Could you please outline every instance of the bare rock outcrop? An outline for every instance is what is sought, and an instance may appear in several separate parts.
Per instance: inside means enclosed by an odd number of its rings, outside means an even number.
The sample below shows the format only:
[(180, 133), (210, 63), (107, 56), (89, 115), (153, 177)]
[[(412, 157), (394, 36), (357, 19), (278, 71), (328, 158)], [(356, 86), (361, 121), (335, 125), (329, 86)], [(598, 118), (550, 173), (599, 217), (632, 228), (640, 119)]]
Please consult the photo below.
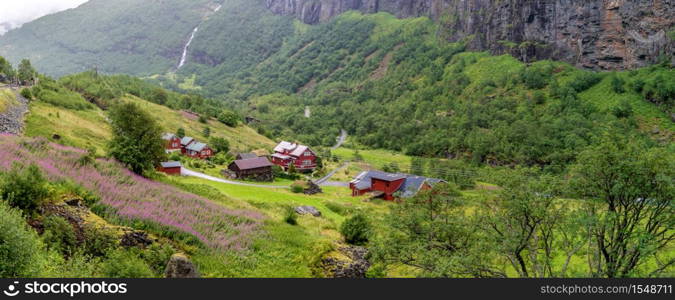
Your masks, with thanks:
[(308, 24), (324, 22), (348, 10), (358, 10), (365, 13), (388, 12), (401, 18), (427, 16), (441, 22), (443, 36), (452, 41), (468, 40), (469, 50), (488, 50), (496, 54), (508, 53), (525, 61), (545, 59), (563, 60), (583, 68), (605, 70), (617, 70), (637, 68), (656, 62), (662, 54), (672, 59), (675, 49), (671, 31), (675, 24), (675, 0), (589, 0), (585, 1), (569, 0), (507, 0), (503, 1), (481, 0), (266, 0), (267, 7), (275, 14), (293, 16)]
[(165, 270), (165, 278), (199, 278), (200, 276), (196, 266), (192, 263), (188, 257), (184, 255), (179, 253), (180, 254), (174, 254), (170, 259)]

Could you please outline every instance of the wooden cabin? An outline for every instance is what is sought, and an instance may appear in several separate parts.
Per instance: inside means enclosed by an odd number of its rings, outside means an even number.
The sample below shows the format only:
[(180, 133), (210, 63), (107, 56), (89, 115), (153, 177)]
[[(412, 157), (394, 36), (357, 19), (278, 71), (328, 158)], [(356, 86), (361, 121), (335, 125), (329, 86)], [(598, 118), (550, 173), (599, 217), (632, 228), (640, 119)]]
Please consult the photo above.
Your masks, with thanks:
[(259, 181), (274, 181), (274, 173), (272, 168), (273, 164), (265, 157), (255, 157), (257, 158), (242, 159), (236, 160), (229, 165), (228, 168), (231, 172), (235, 174), (236, 179), (249, 179)]

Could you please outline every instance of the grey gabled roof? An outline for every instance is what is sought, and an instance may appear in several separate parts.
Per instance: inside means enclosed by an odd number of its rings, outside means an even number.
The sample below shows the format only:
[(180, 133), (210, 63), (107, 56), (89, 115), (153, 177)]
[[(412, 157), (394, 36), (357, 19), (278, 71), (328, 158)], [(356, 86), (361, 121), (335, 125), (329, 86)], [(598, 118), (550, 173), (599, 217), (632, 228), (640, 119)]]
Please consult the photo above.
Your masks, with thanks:
[(397, 192), (401, 192), (401, 197), (406, 198), (414, 196), (418, 193), (422, 186), (426, 183), (433, 186), (434, 185), (441, 182), (446, 182), (440, 179), (430, 178), (422, 176), (412, 175), (400, 173), (388, 173), (380, 171), (365, 171), (358, 175), (352, 182), (358, 190), (362, 190), (371, 188), (373, 178), (388, 181), (394, 181), (402, 179), (405, 179)]
[(195, 140), (191, 137), (186, 136), (181, 139), (181, 145), (185, 146), (192, 142), (193, 141)]
[(164, 168), (171, 168), (182, 167), (181, 163), (177, 161), (171, 161), (167, 162), (161, 162), (161, 166)]
[(177, 137), (175, 134), (169, 133), (165, 133), (164, 135), (163, 133), (162, 139), (166, 140), (170, 140)]
[(207, 144), (198, 142), (194, 142), (187, 146), (186, 149), (189, 150), (193, 151), (200, 152), (206, 148), (207, 146)]

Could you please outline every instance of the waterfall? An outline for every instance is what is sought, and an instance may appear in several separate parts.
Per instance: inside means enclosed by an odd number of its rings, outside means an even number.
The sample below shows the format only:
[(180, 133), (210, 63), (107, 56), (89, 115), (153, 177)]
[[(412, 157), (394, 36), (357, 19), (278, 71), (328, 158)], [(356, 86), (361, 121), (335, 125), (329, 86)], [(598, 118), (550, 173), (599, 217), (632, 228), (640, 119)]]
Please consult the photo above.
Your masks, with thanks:
[[(188, 51), (191, 44), (195, 36), (199, 29), (198, 25), (192, 32), (192, 33), (188, 41), (185, 46), (184, 46), (182, 55), (178, 65), (177, 64), (177, 69), (179, 69), (184, 66), (187, 60)], [(222, 4), (220, 4), (212, 10), (215, 13), (219, 11), (222, 7)]]
[(184, 47), (182, 56), (180, 61), (177, 67), (177, 69), (180, 69), (186, 62), (188, 51), (189, 47), (193, 40), (199, 28), (200, 27), (196, 27), (193, 31), (188, 41)]

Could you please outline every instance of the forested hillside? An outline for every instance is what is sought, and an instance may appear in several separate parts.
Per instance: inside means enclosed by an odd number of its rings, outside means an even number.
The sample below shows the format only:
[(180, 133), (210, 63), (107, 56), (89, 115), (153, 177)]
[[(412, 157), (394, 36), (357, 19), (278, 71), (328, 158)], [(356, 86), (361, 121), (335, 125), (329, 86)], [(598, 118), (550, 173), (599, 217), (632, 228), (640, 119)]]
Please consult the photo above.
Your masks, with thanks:
[(20, 29), (9, 32), (0, 38), (0, 55), (14, 61), (29, 57), (42, 73), (60, 76), (96, 68), (107, 73), (121, 73), (147, 75), (166, 72), (177, 64), (185, 41), (193, 29), (211, 9), (209, 5), (213, 2), (209, 0), (173, 0), (161, 1), (127, 0), (112, 1), (102, 0), (91, 0), (78, 8), (47, 16), (24, 25)]
[[(434, 20), (424, 17), (400, 19), (387, 13), (365, 14), (350, 11), (318, 25), (307, 25), (291, 17), (276, 15), (267, 9), (265, 1), (228, 0), (218, 9), (218, 2), (198, 1), (141, 2), (128, 0), (119, 6), (135, 7), (131, 10), (112, 9), (112, 19), (98, 19), (90, 34), (96, 38), (106, 36), (110, 41), (96, 43), (97, 47), (108, 43), (118, 45), (98, 51), (86, 45), (63, 56), (76, 55), (80, 59), (89, 53), (99, 61), (101, 71), (151, 75), (145, 79), (175, 90), (186, 91), (219, 100), (224, 105), (261, 120), (260, 131), (275, 137), (298, 140), (313, 145), (330, 145), (343, 128), (361, 145), (372, 148), (384, 148), (422, 156), (463, 158), (479, 163), (498, 165), (524, 164), (546, 166), (559, 170), (574, 160), (579, 150), (589, 145), (604, 128), (613, 128), (656, 144), (670, 144), (672, 140), (675, 81), (669, 56), (664, 56), (659, 64), (634, 71), (610, 72), (582, 71), (569, 64), (551, 61), (524, 63), (513, 57), (466, 51), (471, 40), (448, 43), (448, 20), (438, 17)], [(4, 48), (13, 47), (12, 39), (55, 26), (67, 28), (70, 21), (90, 22), (102, 4), (94, 0), (83, 8), (42, 19), (10, 34), (0, 41)], [(65, 41), (82, 37), (80, 32), (63, 29), (53, 38)], [(186, 52), (186, 65), (175, 69), (191, 32), (196, 32)], [(54, 60), (35, 63), (49, 72), (69, 70), (53, 64)], [(37, 49), (63, 49), (57, 45), (36, 41)], [(97, 63), (77, 63), (78, 67), (92, 68)], [(117, 30), (111, 30), (104, 23), (123, 25)], [(174, 13), (162, 14), (170, 5)], [(504, 46), (519, 47), (506, 40)], [(79, 45), (74, 41), (58, 45)], [(152, 12), (152, 18), (140, 16)], [(61, 57), (58, 50), (51, 57)], [(128, 44), (120, 52), (115, 49)]]

